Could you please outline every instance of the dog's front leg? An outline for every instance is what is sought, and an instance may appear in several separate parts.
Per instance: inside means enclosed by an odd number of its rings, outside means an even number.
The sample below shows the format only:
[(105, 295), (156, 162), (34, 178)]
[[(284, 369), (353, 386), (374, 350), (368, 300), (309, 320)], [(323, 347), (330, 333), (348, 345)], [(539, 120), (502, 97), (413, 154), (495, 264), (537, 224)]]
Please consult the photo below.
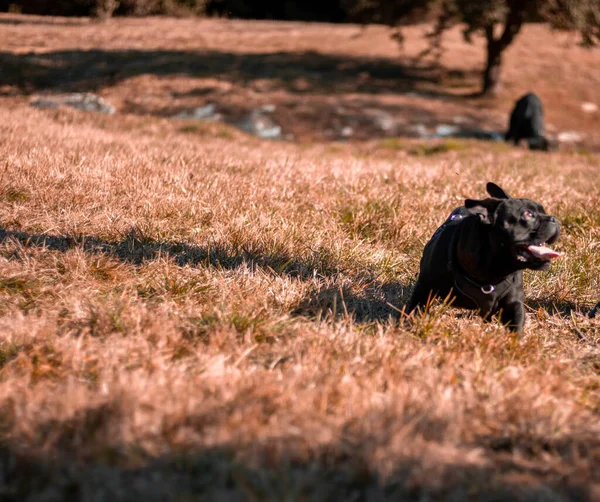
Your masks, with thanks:
[(409, 315), (414, 309), (421, 307), (421, 308), (425, 307), (432, 293), (431, 288), (428, 287), (418, 280), (415, 286), (409, 302), (405, 311)]
[(523, 302), (519, 300), (513, 300), (502, 304), (500, 307), (500, 320), (511, 332), (521, 333), (523, 329), (525, 321), (525, 314)]

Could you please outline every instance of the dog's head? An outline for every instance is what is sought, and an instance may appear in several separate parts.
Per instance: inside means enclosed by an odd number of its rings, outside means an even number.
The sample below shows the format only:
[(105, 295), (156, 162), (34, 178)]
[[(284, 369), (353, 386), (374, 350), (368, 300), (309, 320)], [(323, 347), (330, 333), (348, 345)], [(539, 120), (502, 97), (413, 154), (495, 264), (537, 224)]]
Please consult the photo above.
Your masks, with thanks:
[(493, 183), (488, 183), (486, 187), (491, 197), (481, 200), (466, 199), (465, 206), (471, 213), (479, 216), (481, 223), (489, 227), (492, 244), (496, 251), (507, 255), (511, 268), (518, 270), (527, 268), (537, 270), (547, 268), (551, 259), (562, 255), (548, 247), (558, 239), (560, 232), (560, 224), (554, 216), (547, 215), (542, 205), (534, 201), (523, 198), (512, 198), (501, 188)]

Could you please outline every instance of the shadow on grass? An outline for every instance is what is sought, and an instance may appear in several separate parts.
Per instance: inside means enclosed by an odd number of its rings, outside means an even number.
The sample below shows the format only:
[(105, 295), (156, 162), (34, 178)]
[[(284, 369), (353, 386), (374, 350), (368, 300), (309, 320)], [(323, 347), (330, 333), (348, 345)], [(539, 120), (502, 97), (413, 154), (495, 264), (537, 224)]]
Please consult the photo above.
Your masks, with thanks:
[[(153, 456), (134, 442), (123, 444), (113, 436), (123, 418), (120, 398), (116, 397), (106, 403), (81, 409), (64, 420), (49, 420), (39, 426), (35, 434), (45, 449), (26, 449), (17, 441), (0, 443), (0, 468), (3, 500), (91, 501), (96, 500), (159, 501), (176, 500), (239, 501), (245, 500), (380, 501), (538, 501), (593, 501), (592, 489), (600, 475), (593, 463), (600, 453), (600, 440), (591, 429), (556, 438), (516, 432), (506, 435), (474, 436), (471, 442), (460, 445), (466, 450), (478, 452), (479, 462), (457, 460), (455, 453), (443, 458), (449, 424), (428, 411), (429, 403), (394, 418), (393, 411), (377, 408), (350, 420), (340, 431), (340, 439), (320, 444), (300, 435), (273, 435), (260, 441), (224, 440), (214, 447), (188, 446), (175, 453)], [(188, 413), (177, 421), (166, 420), (158, 432), (167, 442), (186, 433), (197, 439), (222, 423), (223, 417), (238, 409), (262, 413), (273, 408), (269, 398), (263, 395), (259, 400), (254, 392), (242, 392), (229, 401)], [(405, 438), (406, 450), (390, 450), (387, 455), (396, 459), (389, 466), (387, 476), (382, 477), (371, 462), (374, 451), (384, 452), (391, 439), (404, 429), (390, 425), (389, 420), (410, 425), (414, 438)], [(457, 447), (450, 439), (451, 452)], [(236, 436), (235, 431), (229, 431), (227, 437)]]
[[(358, 93), (379, 93), (383, 92), (400, 93), (418, 90), (424, 84), (435, 84), (440, 81), (442, 69), (434, 65), (403, 64), (393, 59), (325, 54), (316, 51), (263, 53), (233, 53), (217, 51), (139, 50), (108, 51), (104, 50), (70, 50), (52, 52), (16, 54), (9, 52), (0, 52), (0, 64), (3, 69), (0, 79), (0, 85), (15, 85), (27, 93), (46, 89), (58, 89), (66, 91), (96, 90), (136, 76), (149, 74), (161, 76), (184, 75), (195, 77), (214, 77), (246, 86), (257, 80), (267, 80), (277, 87), (292, 93), (318, 92), (323, 94)], [(426, 97), (433, 98), (448, 95), (443, 92), (429, 89)]]
[[(86, 253), (106, 255), (136, 265), (162, 257), (171, 259), (179, 266), (206, 266), (232, 270), (241, 266), (258, 267), (276, 275), (285, 275), (305, 280), (318, 276), (328, 279), (338, 276), (341, 270), (335, 259), (325, 248), (304, 259), (300, 259), (283, 252), (279, 253), (267, 252), (257, 247), (232, 250), (222, 245), (198, 246), (180, 242), (158, 242), (141, 236), (133, 229), (121, 241), (110, 241), (91, 236), (66, 236), (35, 234), (19, 231), (0, 230), (0, 243), (12, 239), (27, 247), (40, 247), (62, 252), (77, 248), (83, 249)], [(292, 314), (310, 317), (335, 316), (350, 312), (359, 323), (398, 317), (398, 311), (407, 301), (411, 290), (400, 283), (384, 283), (374, 280), (359, 293), (353, 293), (350, 287), (329, 286), (314, 292), (298, 305)]]
[(348, 314), (352, 315), (356, 322), (363, 323), (374, 321), (385, 321), (389, 319), (398, 319), (402, 308), (408, 302), (413, 285), (407, 287), (400, 282), (388, 283), (383, 283), (379, 281), (375, 281), (357, 291), (353, 291), (350, 286), (341, 287), (334, 285), (320, 289), (302, 300), (291, 314), (313, 318), (319, 318), (336, 317)]
[[(502, 438), (485, 438), (476, 446), (486, 458), (486, 464), (473, 464), (421, 458), (408, 454), (394, 463), (390, 474), (384, 478), (369, 464), (369, 453), (375, 440), (350, 439), (318, 448), (308, 456), (297, 453), (303, 441), (296, 437), (283, 437), (240, 447), (226, 445), (157, 458), (148, 458), (141, 454), (121, 455), (121, 448), (107, 445), (103, 457), (81, 461), (77, 451), (59, 456), (50, 452), (44, 455), (24, 454), (4, 445), (0, 452), (0, 467), (2, 474), (3, 500), (92, 501), (96, 500), (133, 501), (199, 500), (220, 502), (253, 500), (260, 501), (296, 500), (311, 501), (446, 501), (497, 502), (562, 501), (585, 502), (594, 500), (593, 481), (584, 477), (566, 474), (559, 464), (566, 464), (573, 455), (579, 463), (594, 460), (589, 457), (598, 451), (598, 440), (587, 446), (569, 439), (561, 444), (536, 437), (514, 444)], [(89, 430), (89, 417), (83, 416), (84, 424), (68, 423), (71, 432)], [(558, 454), (563, 460), (555, 465), (541, 458), (549, 453)]]
[(76, 248), (82, 248), (86, 253), (107, 255), (118, 259), (123, 262), (139, 265), (147, 261), (155, 260), (161, 257), (172, 259), (179, 266), (209, 266), (225, 269), (235, 269), (243, 265), (257, 266), (277, 274), (306, 279), (317, 274), (328, 277), (339, 272), (326, 250), (314, 255), (314, 260), (302, 260), (294, 258), (285, 252), (277, 253), (266, 252), (259, 247), (231, 249), (221, 244), (210, 246), (197, 246), (175, 241), (169, 242), (161, 242), (144, 237), (134, 229), (128, 232), (122, 240), (112, 241), (101, 239), (94, 236), (76, 235), (60, 236), (56, 235), (34, 234), (26, 232), (4, 230), (0, 229), (0, 243), (12, 238), (26, 247), (40, 247), (63, 252)]
[(0, 18), (0, 25), (29, 25), (34, 26), (38, 25), (43, 26), (89, 26), (91, 22), (90, 18), (84, 17), (60, 17), (39, 15), (35, 17), (31, 15), (24, 16), (20, 14), (6, 14), (8, 8), (13, 2), (5, 0), (0, 0), (0, 11), (2, 14)]
[(527, 306), (534, 310), (542, 309), (551, 315), (559, 315), (565, 317), (570, 316), (572, 312), (578, 313), (580, 310), (574, 302), (562, 300), (556, 300), (551, 297), (534, 300), (526, 299)]

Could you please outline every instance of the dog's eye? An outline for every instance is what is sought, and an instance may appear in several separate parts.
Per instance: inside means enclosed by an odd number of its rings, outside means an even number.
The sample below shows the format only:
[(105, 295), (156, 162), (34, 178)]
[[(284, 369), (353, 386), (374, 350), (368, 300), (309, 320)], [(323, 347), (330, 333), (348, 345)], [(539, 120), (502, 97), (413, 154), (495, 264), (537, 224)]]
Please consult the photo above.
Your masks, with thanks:
[(530, 211), (524, 211), (522, 214), (522, 218), (525, 220), (530, 220), (534, 218), (534, 214)]

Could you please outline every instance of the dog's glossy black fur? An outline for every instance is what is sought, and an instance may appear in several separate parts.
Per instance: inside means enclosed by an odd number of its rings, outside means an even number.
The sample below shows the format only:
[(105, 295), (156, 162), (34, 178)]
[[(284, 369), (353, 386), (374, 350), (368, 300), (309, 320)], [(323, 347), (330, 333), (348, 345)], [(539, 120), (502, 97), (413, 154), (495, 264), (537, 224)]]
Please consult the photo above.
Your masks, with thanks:
[(539, 97), (533, 93), (528, 93), (520, 98), (516, 103), (511, 114), (509, 128), (505, 135), (505, 140), (514, 142), (515, 146), (523, 139), (527, 140), (530, 149), (548, 151), (552, 146), (544, 134), (544, 124), (542, 103)]
[(560, 231), (559, 221), (554, 217), (547, 215), (539, 203), (523, 198), (510, 198), (503, 189), (492, 183), (487, 183), (487, 190), (491, 197), (481, 200), (466, 199), (464, 206), (457, 208), (426, 244), (420, 265), (420, 273), (408, 306), (408, 314), (416, 308), (425, 306), (431, 297), (453, 298), (452, 306), (477, 310), (485, 319), (500, 313), (500, 319), (511, 331), (522, 332), (525, 319), (523, 303), (524, 299), (522, 269), (541, 270), (547, 268), (549, 262), (533, 255), (529, 250), (530, 245), (552, 244), (558, 239)]

